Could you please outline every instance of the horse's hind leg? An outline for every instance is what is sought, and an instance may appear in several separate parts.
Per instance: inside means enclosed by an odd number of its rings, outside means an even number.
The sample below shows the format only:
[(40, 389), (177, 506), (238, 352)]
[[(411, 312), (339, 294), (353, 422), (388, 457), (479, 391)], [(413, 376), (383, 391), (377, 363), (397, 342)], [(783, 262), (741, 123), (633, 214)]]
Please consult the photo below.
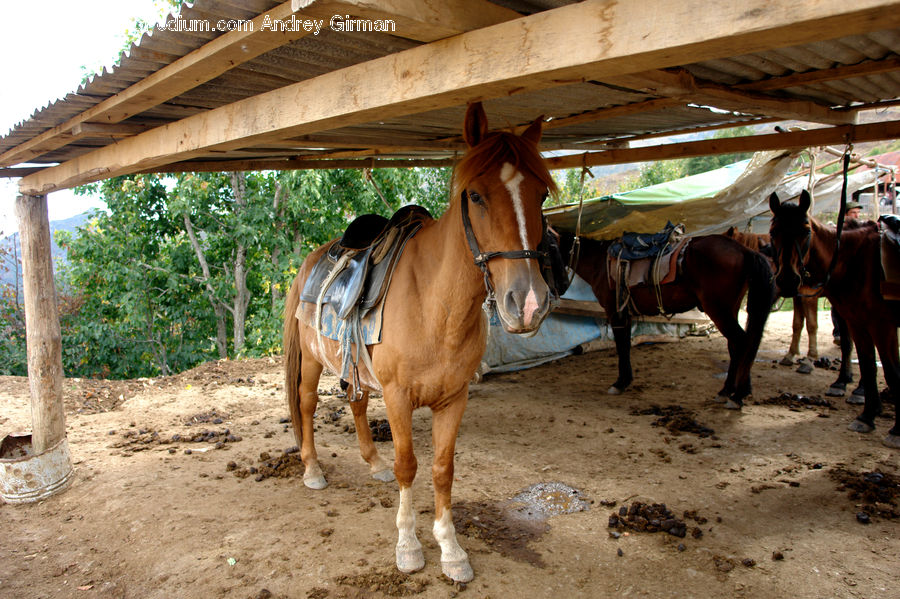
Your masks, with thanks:
[(881, 413), (881, 403), (876, 382), (877, 370), (875, 359), (875, 347), (867, 331), (854, 336), (859, 362), (861, 383), (865, 389), (865, 404), (862, 412), (848, 427), (851, 431), (866, 433), (873, 431), (875, 427), (875, 418)]
[(885, 338), (881, 340), (879, 350), (883, 371), (895, 407), (895, 423), (883, 440), (885, 446), (896, 449), (900, 449), (900, 356), (898, 356), (898, 342), (895, 329), (891, 329), (884, 332)]
[(303, 482), (309, 488), (318, 490), (326, 487), (327, 483), (317, 458), (317, 454), (314, 442), (314, 434), (313, 419), (318, 401), (318, 382), (323, 368), (321, 364), (309, 356), (309, 352), (304, 352), (301, 359), (301, 379), (299, 387), (301, 423), (301, 440), (300, 454), (305, 467)]
[(433, 414), (433, 435), (434, 457), (432, 470), (435, 499), (435, 520), (433, 528), (434, 536), (441, 548), (442, 571), (448, 577), (457, 582), (469, 582), (474, 576), (467, 554), (458, 543), (453, 522), (451, 507), (451, 495), (454, 467), (455, 444), (460, 424), (467, 400), (467, 391), (463, 391), (462, 396), (453, 399)]
[[(390, 466), (379, 454), (375, 446), (367, 418), (367, 411), (369, 396), (369, 390), (364, 390), (359, 400), (350, 402), (357, 434), (361, 456), (369, 465), (373, 478), (385, 482), (396, 480)], [(354, 397), (352, 386), (348, 393), (348, 397)]]

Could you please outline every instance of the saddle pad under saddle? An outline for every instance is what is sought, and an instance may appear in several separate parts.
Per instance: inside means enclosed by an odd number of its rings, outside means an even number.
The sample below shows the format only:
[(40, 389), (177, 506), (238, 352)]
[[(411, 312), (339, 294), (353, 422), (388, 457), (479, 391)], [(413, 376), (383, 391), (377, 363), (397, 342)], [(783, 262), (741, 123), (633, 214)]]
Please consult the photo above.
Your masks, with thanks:
[(615, 284), (615, 274), (621, 263), (625, 271), (624, 276), (625, 285), (630, 288), (638, 285), (665, 284), (673, 282), (677, 274), (678, 262), (689, 239), (685, 238), (663, 253), (657, 256), (632, 260), (621, 260), (613, 256), (608, 256), (608, 269), (611, 283)]

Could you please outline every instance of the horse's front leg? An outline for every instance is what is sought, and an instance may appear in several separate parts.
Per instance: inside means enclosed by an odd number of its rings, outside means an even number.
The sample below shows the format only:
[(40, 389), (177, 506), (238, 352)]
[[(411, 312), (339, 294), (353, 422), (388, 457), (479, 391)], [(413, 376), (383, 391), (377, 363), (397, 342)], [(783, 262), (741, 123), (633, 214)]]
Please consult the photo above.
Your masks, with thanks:
[(865, 402), (863, 410), (848, 427), (852, 431), (866, 433), (873, 431), (875, 427), (875, 419), (881, 412), (881, 401), (879, 396), (876, 377), (877, 373), (874, 344), (868, 332), (851, 331), (855, 334), (853, 340), (855, 344), (859, 361), (861, 385), (865, 388)]
[[(354, 419), (361, 456), (369, 465), (372, 477), (383, 482), (392, 482), (395, 477), (389, 465), (379, 454), (374, 444), (367, 418), (367, 409), (369, 397), (369, 390), (363, 390), (361, 397), (358, 401), (351, 401), (350, 404)], [(348, 397), (354, 397), (355, 390), (351, 386), (348, 393)]]
[(630, 359), (631, 341), (631, 327), (632, 321), (631, 316), (627, 311), (621, 315), (607, 309), (609, 323), (612, 329), (616, 348), (618, 363), (618, 378), (608, 390), (608, 394), (615, 395), (621, 394), (633, 381), (633, 372)]
[[(826, 396), (841, 397), (845, 394), (847, 385), (853, 382), (851, 366), (853, 343), (849, 330), (846, 323), (843, 319), (836, 319), (836, 323), (838, 328), (840, 337), (841, 362), (838, 377), (826, 393)], [(864, 404), (864, 395), (861, 389), (857, 389), (851, 395), (847, 402), (853, 404)]]
[(454, 471), (455, 444), (460, 424), (467, 401), (467, 389), (433, 412), (432, 432), (434, 451), (434, 458), (432, 470), (435, 501), (435, 520), (433, 528), (434, 536), (441, 549), (442, 570), (445, 575), (456, 582), (469, 582), (474, 576), (467, 554), (458, 544), (451, 509), (451, 494)]
[(802, 307), (805, 313), (806, 329), (808, 340), (808, 350), (807, 355), (810, 360), (814, 361), (818, 359), (819, 355), (817, 347), (817, 341), (818, 321), (817, 316), (818, 298), (804, 298), (802, 301)]
[(805, 317), (804, 310), (800, 298), (794, 297), (793, 302), (792, 337), (789, 348), (787, 352), (780, 362), (781, 365), (790, 366), (794, 365), (794, 360), (799, 354), (799, 348)]
[(421, 545), (416, 536), (415, 527), (416, 521), (412, 498), (412, 485), (417, 471), (417, 461), (413, 452), (412, 435), (412, 407), (405, 394), (392, 393), (386, 387), (384, 396), (389, 424), (391, 428), (395, 454), (394, 473), (399, 486), (400, 500), (396, 520), (398, 539), (395, 552), (397, 569), (405, 573), (411, 573), (423, 569), (425, 562)]

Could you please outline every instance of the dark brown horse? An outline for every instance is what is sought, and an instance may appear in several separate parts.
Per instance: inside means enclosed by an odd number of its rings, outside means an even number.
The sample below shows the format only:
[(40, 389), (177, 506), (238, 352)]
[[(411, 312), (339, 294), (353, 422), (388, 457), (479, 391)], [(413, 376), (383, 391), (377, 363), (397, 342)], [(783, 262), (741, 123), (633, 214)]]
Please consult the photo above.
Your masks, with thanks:
[[(775, 295), (772, 272), (764, 256), (721, 234), (691, 238), (686, 246), (675, 281), (660, 286), (660, 296), (664, 311), (670, 314), (685, 312), (698, 307), (707, 314), (727, 340), (730, 360), (726, 380), (717, 397), (730, 409), (740, 409), (744, 400), (751, 392), (750, 372)], [(615, 281), (610, 275), (607, 254), (611, 242), (582, 239), (579, 259), (575, 267), (577, 274), (590, 284), (612, 327), (618, 358), (618, 377), (608, 391), (611, 395), (623, 392), (634, 379), (630, 358), (632, 313), (629, 309), (618, 310)], [(629, 290), (634, 306), (640, 315), (656, 315), (660, 313), (657, 295), (652, 285), (640, 285)], [(746, 293), (748, 318), (746, 330), (739, 325), (738, 313)], [(570, 252), (573, 237), (569, 234), (562, 234), (563, 253)]]
[[(794, 359), (800, 352), (800, 340), (805, 322), (808, 339), (807, 361), (818, 360), (817, 340), (818, 318), (818, 300), (821, 295), (821, 290), (802, 290), (800, 295), (793, 298), (792, 338), (788, 351), (779, 364), (789, 366), (794, 364)], [(841, 398), (846, 392), (846, 386), (854, 381), (850, 367), (852, 348), (852, 342), (844, 321), (840, 318), (838, 325), (840, 332), (841, 362), (838, 377), (825, 394)], [(771, 245), (771, 236), (767, 234), (757, 234), (738, 231), (735, 227), (731, 227), (725, 234), (753, 250), (758, 251), (770, 259), (774, 271), (774, 251)], [(848, 399), (848, 403), (863, 403), (859, 398), (863, 391), (860, 386)], [(812, 363), (802, 364), (797, 371), (807, 374), (812, 372)], [(854, 224), (853, 229), (862, 225)]]
[[(865, 390), (864, 409), (849, 426), (850, 430), (866, 433), (875, 429), (875, 417), (881, 413), (882, 406), (876, 382), (875, 350), (880, 357), (884, 374), (896, 406), (900, 392), (900, 358), (898, 354), (897, 327), (900, 323), (900, 302), (884, 300), (881, 292), (880, 237), (877, 231), (867, 227), (843, 232), (834, 269), (830, 270), (837, 240), (837, 232), (819, 222), (808, 214), (811, 202), (809, 194), (803, 191), (797, 204), (780, 202), (776, 194), (771, 194), (769, 201), (773, 215), (770, 232), (776, 255), (776, 280), (781, 296), (790, 297), (798, 294), (802, 287), (819, 288), (846, 322), (859, 359), (861, 382)], [(884, 445), (900, 449), (900, 409), (895, 424), (884, 440)]]
[[(454, 581), (468, 581), (474, 576), (466, 553), (457, 542), (450, 509), (456, 438), (468, 397), (468, 385), (484, 352), (487, 326), (482, 306), (490, 288), (500, 320), (509, 333), (526, 333), (536, 330), (550, 309), (550, 291), (541, 273), (542, 202), (555, 186), (536, 146), (541, 136), (541, 122), (538, 118), (521, 136), (503, 132), (488, 133), (486, 116), (479, 103), (467, 110), (463, 135), (469, 149), (454, 170), (449, 207), (440, 219), (428, 221), (406, 244), (383, 301), (383, 335), (380, 343), (367, 346), (371, 368), (363, 360), (358, 363), (361, 400), (351, 403), (361, 452), (376, 479), (391, 480), (388, 464), (377, 455), (365, 415), (370, 389), (382, 389), (394, 445), (394, 474), (399, 485), (397, 568), (408, 573), (424, 567), (424, 556), (415, 532), (416, 511), (412, 499), (412, 486), (417, 468), (412, 436), (412, 412), (423, 406), (432, 409), (433, 475), (435, 510), (433, 532), (441, 550), (443, 572)], [(305, 467), (304, 484), (317, 490), (327, 486), (312, 437), (318, 379), (324, 367), (340, 373), (341, 357), (339, 343), (320, 337), (311, 314), (317, 304), (300, 301), (300, 293), (317, 259), (335, 242), (314, 251), (302, 265), (286, 302), (284, 338), (286, 393), (294, 431)]]

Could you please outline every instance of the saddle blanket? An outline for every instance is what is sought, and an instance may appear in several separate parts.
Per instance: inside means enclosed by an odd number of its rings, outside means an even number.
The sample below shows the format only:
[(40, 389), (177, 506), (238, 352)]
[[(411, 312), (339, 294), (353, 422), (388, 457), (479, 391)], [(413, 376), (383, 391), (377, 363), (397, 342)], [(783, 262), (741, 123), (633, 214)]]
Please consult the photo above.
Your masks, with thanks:
[(690, 238), (684, 238), (667, 252), (657, 257), (652, 257), (630, 260), (621, 260), (612, 256), (608, 256), (608, 270), (611, 282), (615, 283), (614, 277), (620, 262), (624, 265), (626, 271), (624, 281), (627, 287), (648, 284), (666, 284), (674, 281), (677, 273), (678, 262)]
[[(331, 304), (323, 303), (321, 307), (321, 327), (320, 332), (323, 337), (336, 341), (341, 341), (344, 337), (345, 332), (343, 327), (352, 325), (347, 319), (341, 319)], [(362, 333), (362, 340), (365, 345), (381, 344), (382, 328), (383, 302), (367, 312), (360, 321), (360, 329)], [(307, 326), (316, 327), (316, 304), (308, 302), (301, 301), (294, 315)]]

